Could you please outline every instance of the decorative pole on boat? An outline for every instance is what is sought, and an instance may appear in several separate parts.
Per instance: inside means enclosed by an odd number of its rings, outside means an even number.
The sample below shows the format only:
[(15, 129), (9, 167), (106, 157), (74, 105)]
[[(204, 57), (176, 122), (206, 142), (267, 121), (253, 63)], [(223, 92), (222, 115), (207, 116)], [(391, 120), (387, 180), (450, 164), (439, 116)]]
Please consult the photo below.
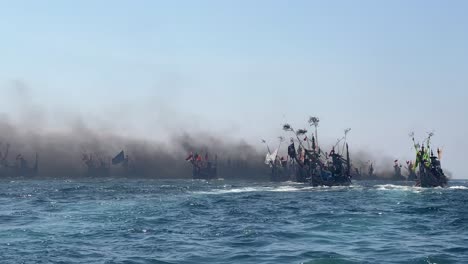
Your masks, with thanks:
[(440, 161), (442, 157), (442, 149), (438, 147), (437, 150), (437, 156)]
[(350, 175), (350, 166), (351, 168), (350, 162), (350, 158), (348, 145), (346, 142), (347, 157), (346, 161), (347, 165), (347, 171), (346, 171), (348, 178)]
[(420, 146), (419, 145), (419, 144), (415, 142), (415, 138), (414, 137), (415, 133), (414, 132), (410, 132), (409, 135), (411, 139), (412, 137), (412, 139), (416, 153), (418, 151)]
[(267, 143), (266, 140), (263, 139), (261, 140), (263, 144), (264, 143), (266, 145), (268, 152), (268, 154), (271, 154), (271, 152)]
[(344, 141), (344, 137), (340, 138), (338, 138), (336, 143), (333, 148), (336, 149), (334, 148), (338, 148), (338, 153), (339, 151), (339, 144), (340, 144), (343, 139)]
[(279, 136), (278, 139), (279, 139), (278, 152), (280, 148), (280, 147), (283, 141), (284, 143), (285, 140), (283, 136)]
[(432, 131), (430, 132), (428, 132), (428, 136), (425, 141), (426, 141), (426, 146), (429, 152), (430, 150), (429, 151), (430, 147), (430, 142), (431, 138), (434, 134), (434, 132)]
[(342, 154), (344, 151), (345, 143), (347, 147), (347, 135), (351, 130), (351, 128), (348, 128), (344, 130), (344, 135), (345, 133), (344, 140), (344, 144), (342, 150)]
[(320, 121), (318, 117), (312, 117), (312, 115), (309, 119), (309, 122), (310, 126), (314, 126), (315, 128), (315, 139), (317, 146), (319, 146), (317, 130), (318, 124), (319, 126), (319, 121)]
[(286, 131), (290, 131), (294, 133), (295, 134), (300, 146), (304, 149), (305, 149), (299, 137), (297, 136), (300, 134), (308, 133), (307, 132), (307, 130), (301, 129), (300, 128), (297, 132), (287, 123), (283, 125), (283, 130)]
[[(305, 142), (307, 139), (307, 130), (305, 129), (300, 129), (296, 131), (296, 136), (297, 136), (299, 141), (300, 141), (299, 136), (301, 136), (301, 137), (305, 135), (306, 137), (304, 139)], [(307, 140), (308, 145), (308, 149), (310, 149), (310, 145), (308, 141)], [(304, 147), (303, 147), (304, 149), (306, 148)]]

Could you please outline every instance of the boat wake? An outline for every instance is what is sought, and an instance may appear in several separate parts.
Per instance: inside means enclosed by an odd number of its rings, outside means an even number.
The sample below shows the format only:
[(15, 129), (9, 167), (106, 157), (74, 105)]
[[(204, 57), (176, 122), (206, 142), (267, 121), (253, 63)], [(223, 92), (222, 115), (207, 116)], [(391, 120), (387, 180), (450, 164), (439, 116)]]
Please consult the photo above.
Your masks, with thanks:
[(425, 188), (413, 186), (398, 185), (388, 184), (385, 184), (381, 185), (377, 185), (373, 186), (378, 190), (389, 191), (406, 191), (419, 192), (417, 193), (427, 190), (442, 190), (446, 189), (457, 190), (468, 190), (468, 186), (450, 186), (446, 188), (440, 187), (429, 188)]
[(451, 189), (466, 190), (468, 190), (468, 187), (464, 186), (451, 186), (447, 188)]
[(309, 188), (307, 187), (300, 188), (293, 186), (281, 186), (277, 187), (244, 187), (240, 188), (222, 189), (214, 189), (207, 191), (201, 191), (193, 192), (196, 194), (225, 194), (236, 193), (257, 192), (292, 192), (299, 191)]
[(209, 188), (208, 190), (193, 190), (192, 194), (209, 194), (211, 195), (228, 194), (255, 192), (282, 192), (286, 193), (291, 192), (324, 192), (357, 191), (367, 190), (388, 191), (394, 191), (420, 193), (431, 190), (468, 190), (468, 187), (460, 185), (455, 186), (451, 186), (447, 188), (438, 187), (432, 188), (425, 188), (408, 185), (383, 184), (371, 185), (363, 184), (365, 185), (353, 184), (349, 186), (321, 186), (315, 187), (301, 183), (285, 182), (284, 184), (268, 186), (244, 186), (244, 187), (228, 185), (228, 184), (221, 186)]
[(376, 190), (389, 191), (405, 191), (420, 192), (424, 189), (423, 188), (414, 186), (396, 185), (392, 184), (384, 184), (382, 185), (375, 185), (374, 188), (378, 189)]
[(236, 188), (214, 189), (207, 191), (196, 191), (192, 193), (197, 194), (226, 194), (235, 193), (258, 192), (297, 192), (318, 191), (333, 191), (349, 189), (357, 188), (361, 188), (363, 187), (358, 185), (346, 186), (331, 186), (333, 187), (323, 186), (315, 187), (302, 184), (295, 184), (291, 185), (271, 186), (244, 187)]

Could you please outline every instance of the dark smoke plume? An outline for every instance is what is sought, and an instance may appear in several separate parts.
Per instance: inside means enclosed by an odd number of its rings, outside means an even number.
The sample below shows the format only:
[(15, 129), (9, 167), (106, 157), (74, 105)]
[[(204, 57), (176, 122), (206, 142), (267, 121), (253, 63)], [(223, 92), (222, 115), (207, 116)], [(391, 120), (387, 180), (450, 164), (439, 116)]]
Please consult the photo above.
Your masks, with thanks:
[[(67, 114), (64, 124), (59, 124), (60, 129), (49, 127), (48, 113), (42, 105), (34, 102), (31, 92), (23, 81), (14, 81), (4, 93), (10, 95), (10, 99), (16, 107), (13, 111), (15, 115), (0, 112), (0, 151), (4, 156), (8, 143), (10, 147), (7, 162), (11, 165), (15, 163), (15, 158), (20, 153), (32, 166), (37, 152), (39, 159), (38, 177), (57, 178), (80, 177), (86, 175), (87, 167), (83, 160), (83, 155), (93, 155), (94, 159), (100, 159), (110, 164), (111, 158), (122, 150), (129, 156), (129, 161), (133, 170), (125, 175), (121, 165), (110, 166), (111, 176), (139, 177), (152, 178), (191, 178), (192, 167), (185, 159), (189, 152), (197, 152), (204, 156), (208, 153), (210, 159), (218, 158), (218, 176), (225, 178), (268, 178), (267, 171), (263, 163), (263, 155), (254, 147), (242, 140), (230, 138), (228, 136), (205, 131), (184, 125), (185, 129), (177, 128), (171, 121), (172, 117), (163, 117), (163, 121), (171, 124), (170, 128), (162, 129), (154, 138), (164, 138), (159, 140), (150, 139), (142, 137), (124, 135), (114, 128), (112, 117), (107, 120), (99, 120), (98, 126), (89, 124), (97, 121), (91, 117), (83, 118), (75, 114)], [(127, 128), (130, 132), (132, 127)], [(0, 178), (2, 172), (0, 167)]]
[[(191, 178), (191, 165), (184, 160), (189, 152), (197, 152), (204, 156), (207, 152), (211, 160), (217, 156), (218, 160), (220, 177), (229, 178), (253, 178), (266, 177), (265, 169), (262, 160), (263, 156), (252, 146), (241, 140), (227, 139), (201, 132), (188, 134), (183, 132), (171, 136), (169, 142), (158, 142), (141, 139), (129, 138), (109, 133), (100, 133), (89, 128), (78, 122), (67, 131), (57, 132), (32, 131), (26, 128), (16, 126), (3, 117), (0, 121), (0, 151), (5, 155), (6, 145), (10, 145), (8, 162), (12, 164), (17, 155), (21, 154), (32, 164), (36, 152), (39, 157), (39, 176), (56, 178), (69, 177), (79, 177), (85, 175), (87, 169), (82, 159), (83, 154), (91, 154), (107, 162), (122, 149), (129, 156), (130, 162), (135, 169), (128, 177), (175, 178)], [(112, 177), (122, 175), (122, 169), (119, 165), (111, 166)]]
[[(15, 81), (4, 94), (10, 94), (10, 99), (18, 109), (13, 109), (17, 116), (0, 112), (0, 151), (4, 156), (7, 144), (10, 144), (8, 162), (13, 165), (16, 156), (20, 154), (32, 164), (37, 153), (39, 157), (39, 177), (63, 178), (72, 177), (81, 177), (86, 175), (87, 167), (82, 159), (84, 154), (91, 155), (96, 159), (102, 159), (109, 164), (111, 158), (122, 150), (128, 155), (133, 170), (125, 175), (121, 165), (111, 166), (111, 176), (158, 178), (190, 178), (192, 167), (184, 160), (191, 151), (205, 156), (207, 152), (211, 160), (218, 158), (218, 176), (223, 178), (268, 179), (269, 168), (264, 163), (265, 152), (263, 144), (253, 146), (243, 140), (235, 139), (223, 134), (204, 130), (191, 125), (179, 125), (171, 121), (176, 112), (169, 108), (170, 118), (163, 114), (158, 121), (170, 124), (162, 131), (157, 132), (165, 135), (154, 135), (158, 140), (126, 135), (117, 132), (111, 119), (95, 120), (88, 117), (84, 118), (69, 112), (61, 129), (50, 130), (48, 113), (42, 105), (35, 103), (28, 87), (22, 81)], [(375, 177), (383, 179), (391, 179), (393, 175), (393, 158), (383, 157), (362, 151), (353, 143), (351, 138), (349, 142), (353, 167), (367, 173), (370, 162), (374, 163)], [(282, 128), (287, 131), (291, 131), (292, 127), (288, 123)], [(300, 129), (295, 133), (304, 134), (308, 131)], [(324, 146), (334, 146), (329, 142), (320, 144)], [(93, 122), (99, 125), (91, 126)]]

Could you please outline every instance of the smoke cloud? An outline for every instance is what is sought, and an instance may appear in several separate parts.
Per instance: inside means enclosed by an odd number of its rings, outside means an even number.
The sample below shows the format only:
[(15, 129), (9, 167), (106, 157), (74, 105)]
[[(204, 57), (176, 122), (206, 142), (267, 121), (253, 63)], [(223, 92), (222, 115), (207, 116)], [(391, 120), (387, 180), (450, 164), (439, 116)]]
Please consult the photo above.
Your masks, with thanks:
[[(82, 158), (83, 154), (92, 155), (109, 163), (112, 157), (122, 150), (129, 156), (130, 163), (135, 169), (129, 177), (176, 178), (191, 178), (191, 166), (184, 159), (190, 151), (197, 152), (204, 156), (207, 152), (211, 158), (218, 157), (218, 166), (220, 177), (257, 178), (266, 177), (265, 167), (262, 161), (263, 155), (254, 147), (242, 140), (229, 139), (203, 132), (185, 132), (171, 133), (169, 142), (159, 142), (148, 140), (131, 138), (107, 132), (102, 133), (83, 125), (83, 122), (77, 122), (66, 131), (54, 132), (39, 130), (35, 130), (10, 122), (4, 115), (0, 120), (0, 152), (5, 155), (7, 144), (10, 145), (8, 161), (11, 165), (15, 162), (15, 158), (19, 153), (32, 165), (36, 152), (39, 157), (39, 177), (79, 177), (85, 175), (87, 168)], [(111, 174), (115, 176), (122, 175), (123, 171), (120, 165), (111, 166)]]
[[(262, 180), (269, 178), (269, 168), (264, 164), (265, 150), (263, 144), (253, 145), (242, 139), (231, 137), (226, 133), (219, 133), (203, 128), (193, 121), (195, 117), (185, 118), (175, 110), (164, 104), (163, 100), (158, 101), (159, 105), (156, 111), (164, 112), (164, 115), (157, 115), (156, 122), (163, 125), (153, 137), (137, 136), (130, 132), (133, 128), (122, 122), (115, 124), (113, 116), (125, 116), (126, 111), (109, 112), (109, 118), (84, 117), (68, 109), (50, 110), (35, 101), (28, 86), (23, 81), (14, 81), (7, 92), (10, 103), (16, 106), (11, 113), (0, 113), (0, 152), (4, 157), (8, 143), (10, 145), (9, 154), (6, 160), (10, 164), (14, 164), (16, 155), (21, 154), (32, 166), (37, 152), (39, 159), (38, 177), (58, 178), (81, 177), (86, 175), (87, 167), (83, 159), (84, 153), (109, 164), (112, 157), (122, 150), (129, 156), (130, 163), (134, 169), (130, 174), (125, 174), (121, 165), (110, 166), (111, 177), (180, 178), (191, 178), (192, 169), (190, 164), (184, 160), (190, 151), (204, 156), (207, 152), (211, 159), (218, 158), (218, 176), (226, 179), (235, 178)], [(367, 173), (370, 163), (374, 164), (375, 174), (378, 178), (391, 179), (393, 175), (393, 158), (375, 155), (361, 150), (350, 141), (352, 165), (362, 173)], [(51, 122), (51, 115), (61, 112), (61, 124)], [(288, 142), (284, 142), (281, 152), (285, 151)], [(124, 109), (131, 109), (131, 105), (126, 104)], [(146, 112), (152, 112), (156, 109), (146, 109)], [(181, 120), (185, 121), (184, 125), (178, 124)], [(155, 122), (151, 118), (147, 123)], [(191, 120), (189, 124), (184, 120)], [(402, 172), (406, 173), (403, 167)]]
[[(21, 81), (15, 81), (10, 85), (8, 90), (5, 94), (9, 94), (10, 103), (16, 106), (13, 110), (15, 115), (7, 113), (0, 113), (0, 153), (5, 156), (8, 144), (10, 148), (6, 162), (10, 165), (15, 164), (17, 155), (21, 154), (28, 162), (31, 167), (33, 163), (37, 152), (39, 162), (38, 177), (56, 178), (79, 177), (86, 175), (87, 167), (83, 159), (84, 154), (92, 156), (109, 164), (112, 157), (122, 150), (129, 156), (129, 162), (133, 169), (130, 174), (125, 174), (121, 165), (110, 165), (111, 176), (163, 178), (192, 178), (192, 167), (185, 159), (189, 152), (197, 152), (204, 156), (207, 152), (213, 160), (216, 155), (218, 159), (218, 176), (225, 178), (242, 178), (259, 179), (268, 177), (263, 161), (264, 156), (253, 146), (249, 145), (246, 141), (230, 137), (225, 134), (219, 135), (212, 131), (204, 131), (198, 127), (188, 127), (186, 123), (183, 130), (177, 127), (170, 119), (177, 119), (175, 111), (165, 108), (165, 112), (171, 111), (171, 115), (160, 115), (156, 118), (158, 122), (164, 124), (151, 139), (143, 136), (135, 136), (131, 134), (132, 126), (122, 130), (122, 124), (117, 125), (113, 123), (115, 113), (110, 113), (108, 119), (98, 119), (92, 116), (85, 118), (68, 110), (62, 116), (62, 123), (50, 125), (49, 111), (44, 106), (34, 102), (30, 89)], [(155, 109), (146, 109), (149, 113)]]

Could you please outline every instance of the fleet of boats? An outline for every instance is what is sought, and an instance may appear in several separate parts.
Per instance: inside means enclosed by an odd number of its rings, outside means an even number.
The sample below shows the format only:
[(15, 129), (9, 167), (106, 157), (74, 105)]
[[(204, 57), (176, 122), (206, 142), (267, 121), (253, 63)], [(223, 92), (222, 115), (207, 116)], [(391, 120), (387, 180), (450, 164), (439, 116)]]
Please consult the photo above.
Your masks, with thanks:
[[(350, 156), (349, 145), (347, 141), (347, 136), (351, 129), (349, 128), (344, 131), (344, 136), (326, 151), (318, 141), (318, 131), (319, 118), (310, 116), (308, 123), (314, 132), (309, 132), (305, 129), (295, 129), (289, 124), (284, 124), (282, 130), (290, 136), (289, 143), (284, 149), (280, 148), (285, 145), (286, 137), (280, 136), (276, 147), (272, 149), (266, 140), (261, 140), (267, 151), (264, 163), (270, 168), (270, 180), (276, 182), (291, 181), (308, 184), (312, 186), (346, 186), (351, 184), (353, 179), (362, 180), (368, 180), (377, 179), (373, 162), (369, 161), (365, 164), (355, 165)], [(392, 180), (414, 182), (414, 186), (425, 187), (445, 187), (448, 183), (448, 179), (443, 170), (440, 162), (442, 153), (441, 149), (432, 147), (431, 140), (434, 134), (430, 132), (420, 145), (414, 138), (414, 133), (410, 133), (415, 153), (415, 159), (406, 162), (405, 173), (401, 172), (403, 167), (396, 159), (394, 162)], [(115, 165), (122, 168), (122, 173), (126, 175), (136, 170), (123, 150), (113, 158), (103, 158), (95, 153), (83, 153), (82, 161), (86, 169), (86, 177), (105, 177), (111, 175), (111, 167)], [(0, 145), (0, 177), (21, 177), (30, 178), (38, 175), (39, 167), (39, 155), (35, 153), (35, 159), (32, 166), (22, 154), (18, 154), (13, 162), (9, 158), (10, 147), (8, 143), (3, 152)], [(192, 165), (192, 178), (210, 180), (218, 178), (218, 159), (217, 154), (212, 158), (207, 151), (203, 153), (192, 153), (185, 159)]]
[[(267, 151), (264, 164), (270, 167), (270, 180), (276, 182), (291, 181), (308, 184), (312, 186), (347, 186), (351, 184), (353, 179), (364, 180), (372, 180), (379, 179), (370, 160), (366, 166), (357, 166), (351, 161), (347, 136), (351, 129), (346, 129), (342, 138), (338, 139), (335, 145), (328, 151), (324, 151), (318, 142), (318, 131), (319, 117), (310, 117), (308, 122), (314, 131), (310, 133), (305, 129), (295, 129), (289, 124), (283, 124), (283, 131), (291, 135), (290, 143), (285, 150), (286, 154), (281, 157), (280, 152), (285, 140), (283, 136), (278, 137), (279, 141), (277, 147), (272, 150), (266, 140), (261, 140), (266, 146)], [(393, 175), (388, 179), (398, 181), (413, 181), (415, 186), (426, 187), (447, 187), (448, 178), (442, 170), (440, 162), (441, 150), (437, 148), (437, 156), (435, 156), (430, 144), (433, 133), (429, 133), (422, 146), (415, 142), (414, 133), (410, 133), (416, 153), (415, 161), (407, 161), (406, 167), (407, 175), (403, 174), (402, 170), (403, 166), (395, 159), (393, 167)], [(202, 154), (192, 153), (185, 159), (192, 164), (192, 179), (203, 179), (208, 180), (217, 178), (217, 157), (213, 163), (208, 158), (208, 154), (203, 158)]]
[(0, 152), (0, 177), (33, 177), (37, 175), (38, 171), (38, 153), (35, 154), (35, 160), (33, 165), (31, 166), (26, 158), (22, 154), (18, 154), (13, 162), (9, 160), (10, 145), (7, 144), (4, 152)]

